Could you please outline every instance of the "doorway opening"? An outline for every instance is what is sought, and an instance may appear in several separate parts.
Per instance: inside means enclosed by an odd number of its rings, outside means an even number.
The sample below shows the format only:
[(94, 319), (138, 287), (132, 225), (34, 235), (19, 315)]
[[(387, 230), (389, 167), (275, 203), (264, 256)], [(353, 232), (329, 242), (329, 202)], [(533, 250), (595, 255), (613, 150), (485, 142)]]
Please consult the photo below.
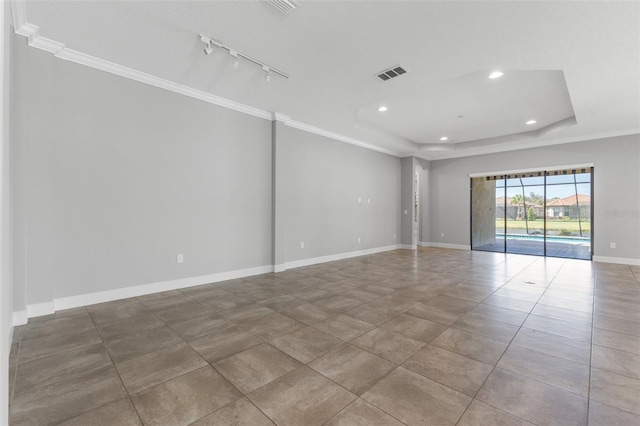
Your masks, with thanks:
[(556, 170), (547, 170), (476, 177), (471, 177), (471, 248), (475, 250), (592, 260), (593, 222), (593, 167)]

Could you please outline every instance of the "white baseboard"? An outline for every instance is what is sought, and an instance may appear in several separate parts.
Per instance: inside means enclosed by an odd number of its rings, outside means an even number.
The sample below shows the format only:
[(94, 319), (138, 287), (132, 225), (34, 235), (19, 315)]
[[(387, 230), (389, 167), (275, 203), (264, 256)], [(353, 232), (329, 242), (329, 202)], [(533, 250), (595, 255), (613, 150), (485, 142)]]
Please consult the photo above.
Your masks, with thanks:
[(444, 248), (448, 249), (467, 250), (468, 252), (472, 248), (468, 245), (449, 244), (445, 243), (429, 242), (422, 242), (421, 245), (425, 247), (429, 247)]
[(286, 264), (280, 264), (278, 265), (274, 265), (273, 270), (273, 272), (278, 273), (278, 272), (282, 272), (286, 270)]
[(258, 267), (199, 276), (141, 285), (80, 295), (57, 298), (50, 302), (27, 305), (26, 311), (14, 311), (13, 316), (13, 325), (25, 325), (29, 318), (53, 313), (58, 310), (68, 309), (96, 304), (161, 292), (245, 277), (273, 272), (274, 266), (269, 265)]
[(55, 312), (55, 306), (53, 301), (48, 301), (50, 302), (45, 302), (27, 305), (27, 315), (29, 318), (52, 314)]
[(13, 327), (27, 324), (28, 320), (27, 310), (23, 310), (21, 311), (14, 311), (12, 317), (12, 329), (14, 328)]
[(598, 256), (594, 255), (591, 259), (595, 262), (609, 263), (629, 265), (640, 265), (640, 259), (630, 258), (622, 258), (614, 257)]
[(414, 245), (400, 244), (398, 248), (400, 249), (415, 250), (417, 249), (417, 245)]
[(386, 246), (343, 253), (312, 258), (298, 260), (285, 263), (286, 269), (294, 268), (322, 263), (339, 260), (356, 257), (403, 248), (399, 245), (389, 245), (391, 246)]

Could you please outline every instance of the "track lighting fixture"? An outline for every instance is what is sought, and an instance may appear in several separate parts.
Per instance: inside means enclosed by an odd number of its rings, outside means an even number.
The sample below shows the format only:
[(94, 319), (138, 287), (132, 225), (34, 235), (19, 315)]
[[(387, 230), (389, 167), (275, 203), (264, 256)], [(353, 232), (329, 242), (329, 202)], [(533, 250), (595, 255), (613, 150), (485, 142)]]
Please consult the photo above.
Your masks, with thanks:
[(272, 73), (288, 79), (288, 75), (280, 71), (253, 58), (227, 46), (220, 42), (200, 34), (199, 37), (201, 42), (205, 43), (205, 47), (203, 50), (205, 55), (210, 55), (217, 48), (226, 49), (233, 59), (232, 64), (234, 68), (238, 68), (240, 57), (259, 66), (265, 71), (265, 81), (270, 82)]

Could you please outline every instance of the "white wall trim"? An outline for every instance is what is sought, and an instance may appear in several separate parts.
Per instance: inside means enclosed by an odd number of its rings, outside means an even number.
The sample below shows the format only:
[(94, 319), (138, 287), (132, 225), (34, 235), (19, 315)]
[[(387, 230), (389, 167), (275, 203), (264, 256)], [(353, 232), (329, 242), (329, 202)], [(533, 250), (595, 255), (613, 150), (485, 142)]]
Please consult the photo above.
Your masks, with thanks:
[(293, 120), (289, 119), (281, 120), (286, 126), (294, 128), (329, 138), (335, 140), (346, 143), (365, 148), (398, 157), (401, 157), (400, 153), (390, 150), (372, 145), (354, 138), (349, 137), (320, 128)]
[(20, 311), (14, 311), (12, 315), (12, 329), (14, 328), (13, 327), (27, 324), (28, 320), (27, 310), (22, 310)]
[(51, 314), (55, 312), (55, 307), (53, 301), (48, 301), (50, 302), (45, 302), (27, 305), (27, 314), (29, 318), (41, 316)]
[(628, 258), (609, 257), (603, 256), (598, 256), (594, 255), (591, 259), (595, 262), (609, 263), (629, 265), (636, 265), (640, 266), (640, 259)]
[(468, 245), (451, 244), (434, 242), (427, 242), (425, 243), (421, 243), (426, 247), (444, 248), (448, 249), (467, 250), (468, 252), (472, 248)]
[(274, 265), (273, 270), (274, 273), (282, 272), (286, 270), (287, 268), (286, 264), (280, 264), (278, 265)]
[(417, 245), (401, 244), (400, 244), (398, 248), (403, 249), (411, 250), (415, 250), (417, 249)]
[(272, 272), (274, 268), (270, 265), (251, 268), (180, 279), (153, 283), (80, 295), (54, 299), (55, 310), (67, 309), (139, 296), (200, 285), (267, 273)]
[(14, 13), (14, 25), (16, 34), (27, 37), (30, 46), (53, 53), (55, 57), (73, 62), (166, 90), (260, 118), (268, 120), (280, 120), (288, 126), (335, 140), (398, 157), (400, 153), (383, 148), (343, 135), (300, 122), (292, 120), (289, 116), (278, 113), (273, 113), (243, 104), (149, 74), (111, 62), (68, 48), (62, 43), (40, 36), (38, 26), (30, 24), (25, 21), (24, 8), (21, 1), (13, 3)]
[(306, 266), (322, 263), (345, 259), (367, 255), (388, 251), (395, 250), (401, 248), (400, 245), (389, 245), (391, 246), (386, 246), (343, 253), (312, 258), (303, 259), (294, 261), (286, 262), (286, 269), (288, 269)]

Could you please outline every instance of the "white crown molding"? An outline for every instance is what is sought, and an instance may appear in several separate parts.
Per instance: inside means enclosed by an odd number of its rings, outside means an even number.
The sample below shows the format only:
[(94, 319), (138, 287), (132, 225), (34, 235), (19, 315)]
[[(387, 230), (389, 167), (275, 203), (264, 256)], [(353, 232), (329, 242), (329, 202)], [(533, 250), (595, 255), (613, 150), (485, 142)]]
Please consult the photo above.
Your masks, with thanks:
[(593, 262), (610, 263), (628, 265), (636, 265), (640, 266), (640, 259), (630, 258), (622, 258), (614, 257), (598, 256), (594, 255), (592, 258)]
[(15, 33), (27, 37), (29, 46), (37, 48), (53, 53), (55, 57), (73, 62), (173, 92), (263, 119), (280, 121), (291, 127), (339, 141), (398, 157), (399, 153), (369, 144), (365, 142), (333, 132), (293, 120), (289, 116), (275, 112), (270, 112), (256, 108), (167, 80), (156, 76), (139, 71), (74, 50), (68, 48), (62, 43), (40, 36), (38, 27), (26, 22), (24, 6), (22, 1), (13, 1)]
[(295, 268), (339, 260), (362, 256), (388, 251), (395, 250), (401, 248), (399, 245), (391, 245), (389, 246), (384, 246), (375, 248), (359, 250), (355, 251), (324, 256), (304, 259), (288, 262), (285, 263), (287, 269)]
[[(574, 136), (543, 141), (535, 140), (530, 140), (491, 145), (477, 148), (467, 148), (463, 150), (455, 151), (443, 151), (430, 155), (424, 152), (417, 151), (412, 155), (431, 161), (467, 157), (511, 151), (548, 146), (565, 144), (600, 139), (640, 134), (640, 128), (633, 128), (599, 133), (590, 135)], [(437, 154), (442, 153), (442, 155)]]
[(307, 124), (290, 119), (282, 122), (287, 126), (329, 138), (335, 140), (368, 149), (390, 155), (397, 157), (402, 157), (401, 153), (383, 148), (372, 145), (362, 141), (333, 132)]

